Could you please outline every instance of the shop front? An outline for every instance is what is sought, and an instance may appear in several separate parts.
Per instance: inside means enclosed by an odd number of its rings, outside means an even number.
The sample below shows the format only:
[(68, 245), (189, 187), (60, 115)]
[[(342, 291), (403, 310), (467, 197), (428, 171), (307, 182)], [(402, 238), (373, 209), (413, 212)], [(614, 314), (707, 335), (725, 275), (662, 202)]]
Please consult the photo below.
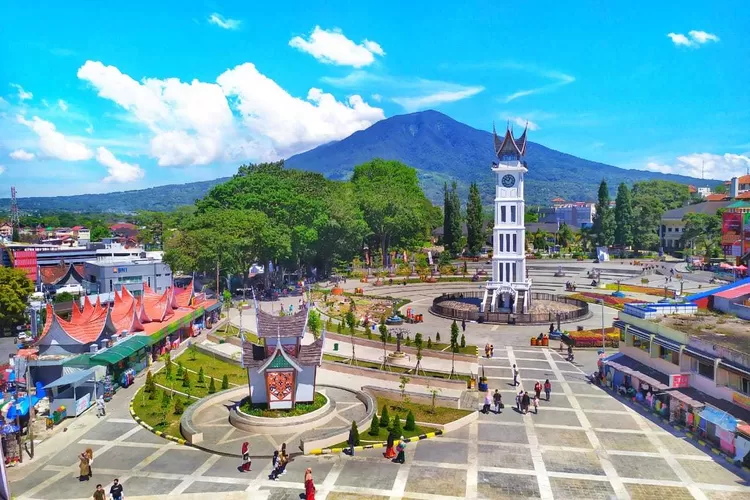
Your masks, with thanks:
[(738, 422), (736, 418), (724, 411), (711, 406), (706, 406), (697, 415), (697, 428), (700, 436), (717, 446), (723, 451), (733, 456), (735, 452), (735, 435), (737, 428)]
[(96, 391), (97, 382), (103, 378), (101, 372), (104, 368), (92, 367), (87, 369), (71, 372), (44, 386), (44, 389), (48, 390), (50, 405), (50, 414), (55, 413), (69, 417), (76, 417), (81, 414), (94, 404), (97, 396)]
[(150, 359), (149, 355), (152, 341), (150, 337), (142, 335), (133, 335), (119, 342), (113, 346), (97, 353), (91, 356), (90, 360), (91, 364), (107, 366), (109, 374), (114, 382), (122, 387), (126, 387), (130, 385), (136, 375), (145, 369), (150, 365)]
[(678, 389), (671, 388), (664, 392), (668, 396), (669, 414), (669, 421), (673, 423), (691, 428), (695, 425), (695, 417), (706, 405), (685, 394)]

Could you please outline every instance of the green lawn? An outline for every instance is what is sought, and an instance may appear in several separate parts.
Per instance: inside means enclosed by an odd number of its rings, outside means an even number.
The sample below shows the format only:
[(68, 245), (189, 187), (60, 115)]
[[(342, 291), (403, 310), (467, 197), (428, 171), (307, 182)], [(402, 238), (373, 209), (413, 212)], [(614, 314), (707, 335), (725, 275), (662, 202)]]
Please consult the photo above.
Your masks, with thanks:
[[(221, 328), (213, 333), (215, 335), (219, 337), (225, 338), (232, 337), (239, 337), (239, 328), (231, 324), (227, 323), (226, 328)], [(246, 340), (253, 343), (260, 343), (257, 335), (244, 328), (244, 335)]]
[[(182, 393), (188, 394), (193, 397), (200, 398), (207, 396), (210, 379), (205, 375), (203, 384), (199, 384), (197, 380), (198, 376), (194, 373), (190, 373), (190, 381), (191, 383), (189, 388), (183, 385), (183, 380), (176, 377), (177, 366), (173, 366), (172, 378), (167, 380), (165, 368), (153, 375), (155, 383)], [(215, 383), (216, 390), (219, 391), (221, 386), (221, 379), (217, 379)]]
[[(428, 352), (432, 350), (437, 351), (444, 351), (449, 352), (450, 348), (450, 344), (441, 343), (435, 342), (434, 338), (423, 334), (423, 350)], [(380, 335), (378, 331), (373, 332), (355, 328), (355, 338), (374, 340), (383, 343), (380, 339)], [(475, 355), (479, 352), (477, 346), (467, 344), (465, 347), (459, 347), (458, 353), (462, 354)], [(413, 343), (413, 338), (410, 338), (410, 342), (402, 341), (403, 346), (411, 347), (416, 349)], [(395, 336), (391, 340), (387, 341), (388, 346), (395, 346), (397, 343)], [(351, 336), (348, 327), (343, 329), (340, 335)], [(337, 324), (336, 323), (328, 330), (333, 333), (338, 333)], [(432, 347), (428, 349), (427, 344), (428, 337), (432, 340)], [(444, 334), (450, 336), (449, 331)]]
[[(179, 421), (181, 416), (174, 413), (174, 404), (175, 398), (172, 398), (166, 410), (162, 407), (162, 391), (157, 388), (157, 395), (155, 399), (149, 399), (149, 394), (144, 391), (146, 387), (142, 387), (137, 393), (133, 401), (133, 410), (138, 417), (156, 430), (163, 432), (174, 437), (181, 438)], [(186, 397), (180, 396), (175, 396), (182, 398), (185, 408), (188, 406)]]
[(254, 416), (270, 418), (280, 418), (298, 416), (306, 414), (321, 408), (325, 405), (327, 398), (321, 394), (316, 392), (313, 403), (297, 403), (294, 408), (289, 410), (269, 410), (266, 403), (260, 403), (252, 404), (249, 400), (245, 400), (239, 409), (244, 413)]
[[(413, 374), (414, 367), (405, 367), (398, 365), (389, 365), (389, 370), (385, 370), (393, 373), (402, 374)], [(368, 361), (357, 360), (355, 365), (364, 368), (382, 369), (382, 364)], [(348, 364), (350, 358), (328, 354), (324, 354), (323, 357), (324, 360)], [(424, 373), (420, 370), (419, 375), (423, 375), (436, 378), (449, 379), (448, 374), (425, 370)], [(471, 376), (463, 374), (457, 374), (451, 379), (468, 382)]]
[[(216, 379), (217, 383), (217, 389), (219, 389), (223, 376), (228, 375), (229, 384), (244, 385), (248, 383), (248, 378), (247, 371), (240, 366), (223, 360), (208, 354), (196, 350), (194, 351), (189, 349), (177, 358), (172, 360), (175, 365), (172, 372), (176, 374), (176, 362), (179, 361), (183, 367), (198, 372), (202, 366), (207, 380), (209, 375)], [(197, 374), (190, 374), (194, 375), (193, 382), (197, 381)]]
[(395, 415), (399, 415), (400, 419), (405, 420), (410, 409), (413, 413), (416, 421), (438, 424), (445, 424), (456, 420), (475, 412), (471, 411), (452, 408), (436, 407), (434, 413), (430, 405), (427, 405), (378, 397), (377, 402), (378, 411), (382, 412), (383, 406), (387, 405), (389, 414), (391, 418)]

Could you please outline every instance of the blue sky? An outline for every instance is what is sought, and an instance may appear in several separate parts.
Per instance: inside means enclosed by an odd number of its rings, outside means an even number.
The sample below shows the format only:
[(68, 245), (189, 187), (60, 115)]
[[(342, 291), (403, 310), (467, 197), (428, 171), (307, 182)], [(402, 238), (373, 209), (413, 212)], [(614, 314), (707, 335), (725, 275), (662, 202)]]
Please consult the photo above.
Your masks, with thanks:
[(94, 193), (213, 178), (233, 173), (239, 163), (287, 157), (333, 139), (340, 139), (383, 118), (432, 107), (475, 127), (490, 130), (493, 122), (530, 123), (532, 140), (570, 154), (623, 167), (696, 175), (722, 179), (745, 172), (750, 164), (750, 44), (746, 33), (750, 8), (745, 2), (655, 2), (645, 7), (622, 1), (534, 2), (435, 2), (328, 2), (318, 7), (306, 2), (127, 2), (115, 7), (87, 0), (42, 9), (32, 2), (12, 2), (0, 15), (0, 198), (15, 184), (21, 196)]

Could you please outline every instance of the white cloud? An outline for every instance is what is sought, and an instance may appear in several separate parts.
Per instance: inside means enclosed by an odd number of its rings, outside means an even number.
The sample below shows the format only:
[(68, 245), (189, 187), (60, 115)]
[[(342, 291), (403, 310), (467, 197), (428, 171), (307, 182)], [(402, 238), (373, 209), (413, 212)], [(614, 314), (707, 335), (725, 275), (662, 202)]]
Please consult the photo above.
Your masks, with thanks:
[(527, 127), (531, 131), (535, 131), (540, 128), (538, 124), (526, 118), (518, 116), (507, 116), (506, 118), (514, 123), (520, 127)]
[(25, 100), (29, 100), (33, 98), (33, 94), (30, 92), (25, 91), (21, 85), (13, 83), (11, 83), (10, 86), (16, 88), (18, 92), (18, 96), (19, 100), (23, 101)]
[(750, 156), (728, 153), (721, 155), (706, 153), (693, 153), (687, 155), (679, 156), (673, 165), (652, 161), (647, 163), (646, 169), (663, 173), (683, 175), (700, 178), (726, 180), (736, 176), (745, 175), (750, 165)]
[(382, 99), (382, 95), (375, 93), (370, 96), (373, 101), (380, 102)]
[(208, 17), (208, 22), (215, 25), (227, 30), (235, 30), (239, 29), (241, 25), (241, 21), (224, 17), (217, 13), (213, 13)]
[(402, 106), (407, 112), (411, 112), (450, 102), (453, 102), (469, 98), (483, 91), (485, 87), (479, 86), (475, 86), (456, 91), (442, 91), (431, 94), (413, 97), (401, 97), (393, 98), (393, 101)]
[(540, 73), (540, 75), (555, 80), (553, 83), (519, 91), (510, 94), (504, 98), (503, 102), (508, 103), (519, 98), (531, 95), (547, 92), (572, 83), (575, 82), (575, 77), (563, 73), (551, 71), (545, 71)]
[(67, 112), (69, 108), (68, 104), (67, 104), (64, 100), (60, 99), (58, 101), (58, 106), (63, 112)]
[(145, 78), (140, 83), (112, 66), (106, 66), (99, 62), (87, 61), (78, 71), (79, 78), (88, 82), (98, 91), (99, 96), (112, 100), (128, 112), (134, 121), (148, 128), (151, 134), (150, 154), (157, 159), (160, 166), (205, 165), (216, 161), (274, 159), (309, 149), (323, 143), (343, 138), (385, 117), (382, 109), (371, 107), (357, 95), (350, 96), (346, 102), (339, 102), (331, 95), (314, 88), (310, 90), (306, 99), (293, 97), (276, 83), (259, 72), (253, 64), (246, 63), (226, 71), (217, 78), (217, 83), (207, 83), (196, 80), (186, 83), (172, 77), (164, 80)]
[(26, 151), (22, 149), (18, 149), (10, 153), (9, 156), (14, 159), (22, 161), (30, 161), (35, 158), (35, 154)]
[(9, 104), (8, 103), (6, 100), (1, 97), (0, 98), (0, 107), (4, 107)]
[(0, 175), (2, 175), (6, 170), (5, 166), (1, 165), (0, 166)]
[(18, 114), (17, 119), (18, 123), (26, 126), (39, 136), (39, 148), (48, 156), (67, 161), (77, 161), (92, 159), (93, 153), (83, 144), (70, 140), (57, 130), (51, 122), (43, 120), (36, 116), (31, 120), (27, 120), (22, 116)]
[(670, 32), (667, 35), (676, 46), (680, 46), (696, 48), (709, 42), (717, 42), (720, 40), (717, 35), (703, 31), (697, 30), (692, 30), (688, 32), (688, 36), (684, 35), (685, 34)]
[(117, 183), (123, 183), (132, 182), (144, 177), (145, 172), (136, 164), (131, 164), (120, 161), (110, 151), (103, 147), (98, 147), (96, 155), (96, 160), (108, 169), (109, 175), (103, 179), (103, 182), (108, 183), (112, 182)]
[(292, 38), (289, 43), (290, 46), (311, 55), (323, 63), (359, 68), (372, 64), (375, 60), (375, 55), (384, 56), (385, 52), (378, 43), (366, 39), (359, 45), (349, 39), (339, 30), (325, 30), (316, 25), (308, 40), (298, 36)]

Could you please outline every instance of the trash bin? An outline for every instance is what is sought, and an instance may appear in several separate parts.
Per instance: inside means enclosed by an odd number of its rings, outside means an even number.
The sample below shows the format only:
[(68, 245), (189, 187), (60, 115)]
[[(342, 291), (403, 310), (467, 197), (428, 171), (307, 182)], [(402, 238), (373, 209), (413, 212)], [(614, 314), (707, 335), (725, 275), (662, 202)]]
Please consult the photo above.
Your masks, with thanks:
[(338, 343), (334, 343), (333, 346), (333, 351), (338, 351), (339, 349), (339, 345)]

